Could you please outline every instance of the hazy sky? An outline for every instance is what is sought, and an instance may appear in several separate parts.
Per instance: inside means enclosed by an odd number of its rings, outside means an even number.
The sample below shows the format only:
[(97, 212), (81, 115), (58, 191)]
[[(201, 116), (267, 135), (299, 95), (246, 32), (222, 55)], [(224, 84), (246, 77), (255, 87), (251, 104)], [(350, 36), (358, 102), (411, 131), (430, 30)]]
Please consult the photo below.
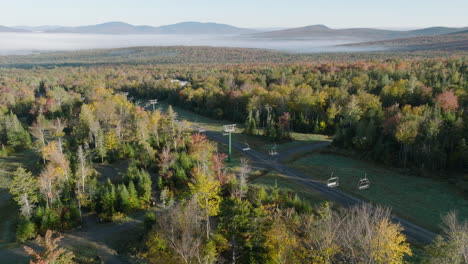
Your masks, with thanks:
[(143, 24), (156, 26), (186, 21), (215, 22), (230, 24), (237, 26), (254, 28), (267, 27), (292, 27), (316, 24), (323, 24), (333, 27), (373, 27), (406, 28), (437, 26), (450, 26), (457, 27), (468, 26), (468, 0), (388, 0), (384, 1), (374, 0), (0, 0), (0, 25), (12, 26), (17, 25), (62, 25), (69, 26), (94, 24), (111, 21), (122, 21), (139, 25)]

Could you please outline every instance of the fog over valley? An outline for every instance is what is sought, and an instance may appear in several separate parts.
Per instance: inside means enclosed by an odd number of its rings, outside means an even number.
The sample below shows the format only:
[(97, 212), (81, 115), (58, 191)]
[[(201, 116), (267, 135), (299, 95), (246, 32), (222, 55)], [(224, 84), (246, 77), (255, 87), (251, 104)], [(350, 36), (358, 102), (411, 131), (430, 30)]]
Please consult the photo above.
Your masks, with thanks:
[(193, 46), (256, 48), (276, 50), (291, 52), (327, 52), (362, 51), (364, 47), (340, 47), (336, 45), (362, 42), (368, 39), (348, 38), (314, 38), (292, 39), (275, 39), (259, 38), (247, 36), (231, 35), (118, 35), (87, 34), (49, 33), (0, 33), (0, 55), (22, 55), (58, 51), (68, 51), (92, 49), (122, 48), (126, 47), (149, 46), (170, 46), (174, 45)]

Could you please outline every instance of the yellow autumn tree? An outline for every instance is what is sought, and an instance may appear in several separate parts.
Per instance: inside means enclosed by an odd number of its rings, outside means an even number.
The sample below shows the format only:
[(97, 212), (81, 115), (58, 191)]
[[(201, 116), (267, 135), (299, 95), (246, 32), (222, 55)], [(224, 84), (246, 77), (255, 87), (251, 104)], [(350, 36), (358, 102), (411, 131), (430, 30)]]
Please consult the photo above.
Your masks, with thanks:
[(59, 176), (64, 177), (68, 180), (68, 177), (70, 173), (70, 163), (69, 161), (59, 148), (59, 143), (56, 142), (58, 141), (51, 141), (48, 145), (44, 146), (41, 151), (44, 161), (49, 161), (50, 164), (58, 174)]
[(104, 144), (107, 151), (108, 150), (114, 150), (118, 148), (118, 139), (114, 131), (109, 131), (105, 136)]
[(210, 235), (210, 224), (209, 217), (218, 215), (220, 209), (221, 197), (219, 194), (220, 190), (220, 184), (216, 179), (210, 178), (204, 173), (200, 173), (195, 168), (193, 175), (193, 183), (189, 183), (189, 187), (192, 194), (195, 198), (199, 206), (205, 211), (206, 234), (207, 240)]
[(375, 228), (376, 235), (374, 237), (371, 242), (372, 257), (377, 264), (399, 264), (403, 263), (403, 257), (406, 255), (412, 255), (412, 253), (409, 245), (406, 241), (406, 238), (404, 234), (402, 234), (402, 228), (399, 224), (395, 224), (391, 223), (388, 219), (383, 219)]
[(189, 187), (192, 194), (197, 196), (198, 203), (201, 208), (207, 210), (209, 216), (214, 216), (218, 215), (219, 211), (219, 207), (221, 200), (219, 193), (220, 189), (220, 185), (219, 182), (213, 179), (209, 179), (206, 174), (200, 173), (194, 173), (194, 179), (193, 183), (189, 183)]
[(294, 249), (298, 247), (298, 242), (295, 236), (288, 227), (283, 220), (279, 217), (275, 217), (273, 224), (271, 228), (266, 234), (266, 244), (265, 244), (274, 263), (282, 264), (283, 263), (292, 263), (295, 261), (291, 258), (294, 258)]
[(160, 129), (160, 124), (163, 116), (162, 115), (161, 111), (157, 110), (155, 110), (150, 116), (150, 125), (149, 123), (150, 130), (150, 134), (154, 135), (156, 140), (156, 143), (159, 147), (159, 134), (158, 130)]

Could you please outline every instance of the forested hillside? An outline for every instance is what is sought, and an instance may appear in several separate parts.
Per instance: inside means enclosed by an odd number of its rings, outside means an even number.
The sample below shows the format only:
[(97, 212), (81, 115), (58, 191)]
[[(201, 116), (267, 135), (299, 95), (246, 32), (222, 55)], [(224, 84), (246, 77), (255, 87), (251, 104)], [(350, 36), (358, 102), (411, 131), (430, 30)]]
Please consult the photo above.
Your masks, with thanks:
[(116, 65), (120, 64), (131, 65), (149, 65), (158, 64), (162, 65), (173, 64), (227, 64), (250, 63), (254, 64), (263, 63), (302, 63), (313, 64), (353, 62), (394, 59), (401, 60), (413, 60), (429, 58), (444, 58), (454, 56), (467, 57), (466, 51), (458, 51), (452, 50), (427, 52), (423, 51), (413, 52), (378, 52), (311, 54), (289, 53), (271, 50), (239, 48), (199, 47), (177, 46), (168, 46), (166, 47), (142, 47), (96, 50), (87, 50), (71, 52), (56, 52), (28, 55), (0, 56), (0, 67), (22, 68), (45, 67), (58, 67), (108, 65)]
[[(376, 63), (325, 64), (316, 66), (298, 65), (280, 65), (196, 66), (134, 67), (130, 66), (93, 68), (89, 69), (70, 68), (31, 71), (47, 86), (72, 89), (80, 83), (97, 82), (106, 87), (129, 92), (136, 97), (165, 99), (202, 114), (220, 119), (225, 119), (247, 124), (247, 133), (258, 133), (256, 128), (264, 128), (271, 140), (281, 140), (287, 138), (287, 131), (323, 133), (335, 135), (335, 144), (342, 147), (352, 148), (394, 166), (416, 166), (420, 169), (461, 171), (466, 168), (467, 117), (466, 113), (467, 95), (467, 63), (465, 59), (403, 61), (393, 60)], [(1, 70), (5, 73), (17, 75), (37, 82), (28, 71), (14, 70)], [(17, 79), (3, 77), (4, 81), (3, 89), (11, 89), (11, 84), (23, 86)], [(4, 102), (28, 97), (10, 97), (9, 93), (3, 91), (1, 97)], [(186, 88), (170, 82), (171, 78), (189, 81)], [(51, 77), (44, 78), (44, 73)]]
[[(19, 222), (16, 232), (18, 241), (27, 241), (40, 234), (47, 241), (55, 236), (48, 230), (67, 231), (80, 227), (87, 215), (95, 215), (99, 222), (119, 221), (138, 211), (147, 210), (142, 243), (132, 245), (131, 254), (152, 263), (298, 263), (401, 263), (413, 254), (400, 225), (390, 222), (390, 211), (379, 207), (362, 206), (336, 210), (328, 203), (313, 205), (277, 185), (269, 189), (249, 184), (248, 178), (253, 166), (242, 158), (237, 173), (227, 169), (225, 163), (226, 156), (204, 135), (195, 132), (169, 107), (167, 111), (151, 111), (137, 104), (152, 99), (163, 100), (207, 116), (245, 124), (245, 133), (264, 136), (273, 142), (288, 141), (292, 131), (332, 135), (335, 147), (351, 150), (359, 156), (395, 167), (407, 168), (455, 182), (467, 192), (467, 181), (463, 178), (468, 162), (468, 114), (468, 62), (465, 58), (402, 60), (397, 59), (334, 63), (255, 64), (125, 65), (20, 69), (0, 68), (0, 153), (3, 157), (31, 150), (38, 161), (29, 168), (18, 167), (8, 179), (8, 189), (19, 208)], [(426, 263), (463, 263), (465, 224), (458, 222), (454, 213), (445, 217), (447, 241), (439, 238), (419, 255)], [(54, 255), (43, 254), (35, 248), (26, 248), (37, 262), (55, 256), (68, 264), (73, 259), (82, 263), (94, 262), (62, 251)], [(117, 166), (123, 167), (120, 174), (102, 173)], [(44, 245), (53, 252), (56, 248), (53, 241)], [(174, 80), (187, 81), (185, 86)]]
[(460, 50), (458, 51), (468, 50), (468, 34), (467, 30), (462, 32), (458, 32), (455, 34), (440, 35), (426, 36), (404, 38), (389, 40), (368, 42), (353, 44), (345, 45), (348, 46), (377, 47), (384, 47), (390, 49), (394, 51), (416, 51), (429, 50), (433, 51), (437, 50), (442, 51), (453, 51)]
[[(286, 139), (289, 131), (324, 133), (335, 135), (334, 143), (338, 146), (357, 150), (366, 155), (395, 166), (414, 167), (418, 169), (460, 171), (466, 169), (467, 159), (467, 117), (466, 113), (467, 95), (467, 62), (463, 59), (448, 60), (396, 61), (388, 61), (380, 63), (330, 64), (316, 66), (294, 65), (273, 66), (231, 66), (212, 68), (208, 71), (203, 67), (175, 68), (171, 77), (189, 81), (191, 87), (162, 89), (160, 93), (182, 106), (212, 117), (246, 123), (246, 133), (259, 133), (256, 128), (263, 128), (272, 141)], [(127, 90), (142, 96), (150, 96), (152, 87)]]

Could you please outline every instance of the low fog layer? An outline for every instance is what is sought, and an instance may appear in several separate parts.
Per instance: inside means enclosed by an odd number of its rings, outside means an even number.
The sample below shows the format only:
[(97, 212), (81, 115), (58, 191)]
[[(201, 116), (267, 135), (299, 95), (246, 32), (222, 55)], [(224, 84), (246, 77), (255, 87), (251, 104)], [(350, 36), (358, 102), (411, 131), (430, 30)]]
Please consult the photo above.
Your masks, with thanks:
[(329, 52), (352, 51), (366, 51), (361, 47), (337, 47), (337, 45), (367, 41), (364, 39), (309, 39), (297, 40), (265, 39), (247, 38), (236, 36), (189, 35), (99, 35), (77, 34), (56, 34), (34, 33), (0, 33), (0, 55), (23, 55), (37, 53), (56, 51), (69, 51), (89, 49), (97, 49), (118, 48), (142, 46), (172, 46), (176, 45), (193, 46), (239, 47), (244, 48), (255, 48), (268, 49), (292, 52)]

